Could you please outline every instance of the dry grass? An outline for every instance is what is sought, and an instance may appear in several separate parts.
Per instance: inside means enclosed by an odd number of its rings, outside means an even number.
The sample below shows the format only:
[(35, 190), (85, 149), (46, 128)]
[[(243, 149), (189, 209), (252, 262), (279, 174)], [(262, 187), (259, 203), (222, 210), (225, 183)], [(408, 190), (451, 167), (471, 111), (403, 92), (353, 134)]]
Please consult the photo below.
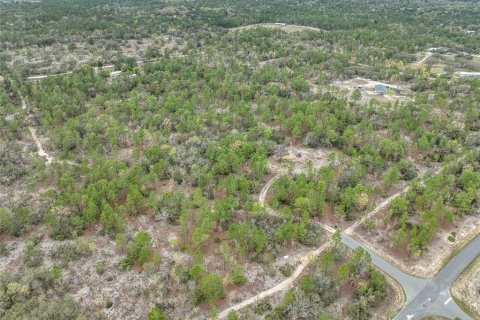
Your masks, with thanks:
[(463, 272), (461, 276), (457, 278), (451, 287), (450, 291), (455, 300), (463, 302), (463, 305), (468, 306), (470, 312), (475, 314), (476, 318), (480, 320), (480, 256), (475, 261), (471, 263), (469, 267)]

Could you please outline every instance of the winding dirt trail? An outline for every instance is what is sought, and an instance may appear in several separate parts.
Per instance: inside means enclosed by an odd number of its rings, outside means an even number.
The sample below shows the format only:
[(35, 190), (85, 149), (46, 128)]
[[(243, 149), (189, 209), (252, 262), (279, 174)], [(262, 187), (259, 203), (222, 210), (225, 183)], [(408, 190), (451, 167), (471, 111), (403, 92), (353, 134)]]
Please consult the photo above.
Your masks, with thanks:
[[(51, 164), (54, 160), (54, 158), (45, 152), (41, 143), (36, 134), (36, 130), (32, 126), (28, 126), (32, 139), (33, 139), (37, 146), (37, 153), (41, 158), (45, 159), (47, 165)], [(21, 99), (22, 109), (25, 110), (27, 109), (27, 105), (26, 101), (22, 96)]]
[[(78, 164), (71, 161), (65, 160), (57, 160), (52, 156), (50, 155), (44, 150), (40, 140), (39, 139), (36, 134), (36, 130), (33, 126), (28, 126), (29, 131), (31, 136), (37, 147), (37, 153), (41, 158), (45, 159), (46, 164), (49, 165), (53, 163), (55, 161), (62, 163), (67, 163), (71, 165), (76, 165)], [(22, 97), (21, 96), (21, 100), (22, 108), (23, 110), (27, 109), (27, 105), (26, 100)]]
[[(254, 296), (223, 310), (217, 317), (220, 319), (226, 318), (231, 311), (236, 311), (261, 300), (278, 292), (284, 291), (292, 287), (295, 280), (299, 277), (306, 267), (330, 245), (331, 239), (318, 248), (309, 252), (296, 260), (292, 261), (293, 264), (300, 262), (299, 263), (292, 275), (273, 287), (257, 294)], [(265, 184), (259, 195), (258, 201), (260, 205), (266, 209), (268, 214), (275, 215), (279, 215), (276, 211), (265, 205), (265, 199), (269, 189), (276, 180), (285, 174), (283, 171), (280, 171)]]
[(32, 139), (34, 140), (37, 146), (37, 153), (40, 157), (45, 159), (47, 164), (48, 165), (52, 163), (54, 159), (54, 158), (46, 153), (43, 148), (41, 144), (41, 143), (36, 135), (35, 129), (31, 126), (28, 127), (31, 134)]
[[(257, 302), (265, 298), (274, 294), (291, 288), (294, 282), (302, 273), (309, 264), (313, 260), (329, 247), (332, 242), (331, 239), (318, 248), (312, 251), (292, 262), (295, 263), (299, 262), (299, 264), (292, 275), (273, 287), (257, 294), (252, 297), (247, 299), (224, 310), (218, 315), (218, 319), (226, 318), (230, 312), (239, 310), (249, 305)], [(402, 190), (389, 197), (351, 226), (343, 231), (344, 234), (351, 234), (354, 229), (360, 224), (385, 207), (393, 200), (410, 189), (410, 184)], [(280, 171), (266, 183), (260, 192), (258, 200), (259, 204), (266, 209), (268, 214), (279, 215), (276, 211), (265, 205), (265, 200), (269, 189), (275, 181), (285, 174), (285, 172)], [(327, 225), (317, 222), (320, 225), (327, 231), (331, 233), (336, 233), (335, 229)], [(443, 166), (434, 173), (436, 175), (442, 172)]]

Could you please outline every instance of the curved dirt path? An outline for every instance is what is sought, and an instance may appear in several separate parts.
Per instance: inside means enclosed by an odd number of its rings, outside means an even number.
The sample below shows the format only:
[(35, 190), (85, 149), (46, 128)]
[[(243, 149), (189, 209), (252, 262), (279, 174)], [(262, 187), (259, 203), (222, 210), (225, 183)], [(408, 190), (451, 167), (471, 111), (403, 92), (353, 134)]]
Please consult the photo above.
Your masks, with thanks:
[(32, 139), (34, 140), (37, 146), (37, 154), (42, 158), (44, 158), (47, 164), (48, 165), (52, 163), (54, 159), (54, 158), (46, 153), (43, 148), (41, 143), (36, 135), (35, 129), (31, 126), (28, 127), (31, 134)]
[[(47, 165), (51, 164), (53, 162), (54, 158), (46, 153), (41, 143), (36, 134), (36, 130), (32, 126), (28, 126), (31, 136), (37, 147), (37, 153), (41, 158), (45, 159)], [(27, 105), (26, 101), (22, 96), (21, 99), (22, 109), (25, 110), (27, 109)]]
[[(322, 245), (318, 248), (309, 252), (303, 256), (292, 262), (294, 263), (301, 262), (296, 268), (292, 275), (273, 287), (257, 294), (252, 297), (245, 300), (228, 308), (223, 310), (217, 317), (220, 319), (226, 318), (231, 311), (236, 311), (261, 300), (278, 292), (284, 291), (292, 287), (294, 281), (300, 276), (303, 271), (309, 264), (313, 260), (325, 250), (330, 244), (331, 240)], [(259, 204), (266, 209), (268, 214), (275, 215), (280, 215), (269, 207), (265, 205), (265, 199), (269, 189), (274, 182), (284, 174), (284, 172), (280, 171), (266, 183), (260, 192), (258, 200)]]
[(257, 302), (269, 296), (274, 294), (288, 289), (292, 287), (293, 282), (298, 278), (303, 271), (309, 264), (313, 260), (329, 246), (331, 241), (328, 241), (318, 248), (310, 252), (299, 259), (300, 263), (297, 267), (292, 275), (273, 287), (262, 292), (237, 304), (230, 307), (222, 311), (218, 316), (219, 320), (220, 319), (226, 318), (231, 311), (236, 311), (241, 309), (249, 305)]
[(351, 234), (354, 229), (368, 219), (379, 211), (388, 206), (390, 202), (401, 195), (409, 190), (410, 186), (406, 187), (400, 191), (392, 195), (383, 201), (374, 209), (367, 214), (362, 217), (349, 227), (343, 231), (346, 234)]
[[(227, 318), (229, 312), (239, 310), (249, 305), (257, 302), (267, 297), (290, 288), (295, 280), (299, 277), (312, 260), (313, 260), (323, 252), (333, 241), (329, 240), (318, 248), (299, 258), (296, 262), (300, 262), (292, 275), (273, 287), (257, 294), (254, 296), (223, 310), (218, 316), (219, 319)], [(267, 210), (267, 213), (274, 215), (278, 215), (279, 214), (272, 209), (265, 206), (265, 199), (269, 189), (274, 182), (284, 174), (283, 172), (279, 172), (266, 183), (260, 192), (258, 200), (259, 204)], [(396, 197), (392, 196), (386, 200), (378, 207), (368, 214), (366, 215), (371, 217), (371, 215), (387, 205), (391, 201)], [(337, 232), (331, 227), (321, 223), (319, 223), (324, 229), (331, 233)], [(402, 193), (403, 189), (397, 196)]]
[[(410, 184), (405, 187), (405, 188), (398, 192), (392, 195), (386, 199), (381, 203), (374, 209), (367, 214), (362, 217), (349, 227), (343, 231), (346, 234), (351, 235), (354, 229), (371, 217), (379, 211), (387, 206), (393, 200), (401, 195), (405, 193), (411, 188)], [(444, 167), (442, 166), (433, 173), (433, 175), (437, 175), (441, 173), (443, 171)]]
[[(52, 156), (50, 155), (44, 150), (40, 140), (38, 138), (36, 134), (36, 130), (33, 126), (28, 126), (29, 131), (31, 136), (37, 147), (37, 153), (41, 158), (45, 159), (46, 164), (49, 165), (53, 163), (54, 161), (62, 163), (67, 163), (71, 165), (76, 165), (78, 164), (71, 161), (65, 160), (57, 160)], [(21, 98), (22, 108), (24, 111), (27, 107), (27, 105), (26, 101), (22, 96)]]
[[(281, 215), (268, 206), (265, 206), (265, 201), (268, 191), (273, 183), (278, 179), (285, 174), (285, 172), (281, 170), (273, 177), (266, 183), (260, 192), (258, 200), (258, 203), (263, 207), (264, 207), (268, 214), (279, 216)], [(320, 222), (314, 222), (320, 225), (327, 231), (333, 234), (337, 231), (336, 230), (330, 226), (327, 225)]]
[[(422, 279), (411, 276), (398, 269), (377, 255), (370, 249), (351, 238), (348, 234), (352, 232), (355, 227), (388, 205), (393, 200), (410, 189), (410, 185), (402, 190), (387, 198), (375, 208), (343, 232), (342, 233), (342, 243), (353, 249), (360, 247), (364, 248), (372, 257), (372, 262), (378, 267), (400, 283), (407, 296), (407, 304), (394, 319), (402, 319), (406, 311), (419, 303), (413, 303), (424, 294), (425, 288), (439, 280), (445, 272), (442, 270), (434, 279)], [(332, 242), (332, 239), (321, 246), (298, 259), (300, 263), (292, 275), (273, 287), (257, 294), (239, 303), (225, 309), (217, 316), (220, 319), (226, 318), (231, 311), (236, 311), (261, 300), (276, 293), (283, 291), (292, 287), (293, 283), (301, 274), (311, 261), (323, 252)], [(273, 183), (285, 173), (280, 171), (266, 183), (260, 192), (258, 200), (259, 204), (266, 209), (268, 214), (279, 215), (273, 209), (265, 206), (265, 199), (269, 189)], [(442, 314), (466, 316), (451, 299), (447, 302), (443, 302), (445, 306), (450, 303), (447, 309), (449, 312), (439, 313)], [(336, 232), (336, 230), (326, 225), (319, 223), (323, 228), (332, 233)], [(442, 172), (443, 166), (433, 173), (438, 174)], [(445, 296), (445, 291), (442, 291), (440, 295)], [(431, 311), (437, 311), (433, 306)], [(464, 248), (459, 255), (466, 250)], [(460, 263), (456, 262), (457, 268)], [(432, 290), (428, 290), (429, 295)], [(423, 312), (430, 310), (426, 309)], [(453, 259), (457, 261), (460, 259)]]

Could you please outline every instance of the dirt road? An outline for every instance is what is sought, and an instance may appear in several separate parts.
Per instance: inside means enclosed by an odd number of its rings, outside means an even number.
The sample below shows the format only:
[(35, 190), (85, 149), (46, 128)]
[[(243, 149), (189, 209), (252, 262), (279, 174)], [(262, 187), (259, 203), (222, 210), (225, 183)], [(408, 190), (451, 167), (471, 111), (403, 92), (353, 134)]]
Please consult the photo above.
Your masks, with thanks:
[(54, 158), (47, 154), (44, 150), (41, 143), (36, 135), (35, 129), (32, 127), (30, 126), (28, 127), (31, 134), (32, 139), (34, 140), (37, 146), (37, 154), (42, 158), (44, 158), (47, 164), (51, 164), (53, 162)]
[[(375, 208), (342, 233), (342, 243), (353, 249), (361, 247), (368, 251), (372, 258), (372, 262), (380, 269), (384, 271), (400, 283), (407, 296), (407, 303), (395, 319), (403, 319), (406, 315), (407, 319), (412, 319), (416, 316), (430, 313), (451, 316), (459, 316), (465, 319), (470, 319), (452, 300), (448, 291), (450, 285), (456, 277), (446, 275), (451, 274), (459, 275), (464, 268), (468, 265), (468, 261), (473, 260), (478, 254), (477, 246), (480, 241), (479, 236), (462, 250), (449, 264), (432, 279), (424, 279), (416, 278), (401, 271), (380, 257), (370, 249), (359, 243), (348, 235), (361, 223), (388, 205), (393, 200), (408, 190), (410, 186), (407, 187), (386, 199)], [(229, 312), (239, 310), (264, 298), (291, 288), (295, 280), (299, 277), (310, 262), (318, 256), (331, 244), (332, 239), (318, 248), (298, 259), (300, 263), (292, 275), (277, 285), (222, 311), (217, 318), (221, 319), (226, 318)], [(265, 199), (269, 189), (276, 180), (285, 173), (279, 172), (266, 183), (259, 194), (258, 203), (265, 208)], [(328, 232), (335, 232), (336, 230), (328, 226), (321, 224)], [(278, 215), (273, 209), (267, 208), (267, 213)], [(441, 174), (443, 167), (437, 170), (434, 174)], [(443, 302), (443, 311), (439, 310), (440, 302)], [(432, 300), (431, 296), (436, 296), (432, 304)]]

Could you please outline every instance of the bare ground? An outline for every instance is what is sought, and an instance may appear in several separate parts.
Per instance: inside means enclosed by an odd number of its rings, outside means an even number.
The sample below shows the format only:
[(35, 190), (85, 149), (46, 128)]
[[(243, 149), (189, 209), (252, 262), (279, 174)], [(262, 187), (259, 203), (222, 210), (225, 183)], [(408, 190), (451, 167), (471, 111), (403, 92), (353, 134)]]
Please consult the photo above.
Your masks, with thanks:
[(311, 162), (313, 168), (316, 169), (325, 165), (328, 163), (328, 155), (332, 150), (324, 148), (309, 148), (291, 145), (286, 147), (283, 154), (279, 156), (270, 157), (268, 165), (273, 174), (283, 171), (291, 170), (292, 172), (297, 174), (303, 172), (307, 172), (309, 162)]
[(407, 87), (395, 84), (391, 85), (401, 89), (401, 94), (392, 93), (388, 93), (384, 95), (378, 95), (374, 90), (375, 85), (383, 84), (385, 83), (361, 77), (351, 79), (344, 81), (335, 81), (333, 85), (342, 89), (346, 89), (347, 93), (350, 95), (357, 89), (359, 89), (361, 93), (360, 103), (368, 103), (372, 98), (380, 102), (394, 102), (398, 100), (407, 102), (412, 100), (407, 94), (411, 91)]
[[(405, 297), (403, 291), (400, 285), (386, 274), (385, 275), (387, 282), (387, 295), (382, 303), (376, 308), (371, 310), (372, 314), (370, 319), (377, 320), (390, 320), (397, 313), (399, 308), (404, 305)], [(334, 302), (325, 309), (328, 313), (337, 315), (339, 319), (350, 319), (350, 314), (348, 308), (353, 298), (352, 295), (353, 292), (347, 286), (341, 289), (340, 296)], [(272, 306), (276, 306), (282, 303), (286, 291), (293, 287), (298, 287), (298, 280), (290, 286), (286, 287), (282, 290), (277, 291), (269, 296), (265, 297), (264, 301), (269, 302)], [(265, 315), (258, 315), (253, 310), (256, 304), (263, 299), (258, 299), (258, 302), (252, 304), (242, 309), (238, 313), (241, 315), (245, 316), (245, 319), (263, 319)]]
[(261, 28), (271, 28), (280, 29), (286, 32), (290, 33), (308, 31), (320, 31), (320, 29), (308, 26), (294, 25), (287, 25), (285, 26), (273, 23), (257, 23), (259, 24), (255, 24), (244, 26), (238, 27), (230, 29), (230, 30), (235, 31), (240, 31), (263, 27)]
[[(177, 239), (179, 227), (170, 225), (163, 221), (156, 222), (147, 216), (129, 219), (127, 234), (133, 235), (139, 231), (148, 231), (153, 237), (153, 251), (160, 254), (160, 263), (149, 262), (144, 267), (121, 271), (117, 266), (126, 255), (118, 249), (113, 240), (97, 234), (98, 226), (86, 231), (86, 238), (95, 246), (92, 255), (61, 268), (62, 279), (67, 282), (73, 299), (81, 304), (83, 312), (93, 319), (143, 319), (153, 305), (161, 303), (171, 304), (176, 307), (168, 313), (174, 319), (204, 319), (210, 315), (210, 309), (204, 305), (194, 306), (190, 292), (194, 287), (193, 283), (181, 284), (177, 275), (181, 265), (188, 265), (192, 263), (191, 256), (182, 252)], [(225, 269), (221, 258), (216, 250), (206, 253), (204, 257), (205, 265), (208, 272), (217, 272), (223, 277), (227, 290), (227, 298), (218, 304), (217, 308), (222, 309), (268, 289), (283, 281), (285, 278), (278, 270), (280, 266), (286, 263), (295, 265), (312, 249), (298, 244), (286, 248), (268, 265), (253, 262), (246, 260), (235, 260), (233, 264), (242, 265), (248, 280), (244, 286), (235, 286), (228, 281), (229, 266)], [(0, 258), (0, 273), (13, 271), (24, 267), (22, 259), (25, 245), (23, 238), (1, 238), (1, 242), (6, 244), (10, 251), (7, 257)], [(45, 236), (43, 241), (39, 244), (46, 255), (42, 267), (50, 268), (55, 264), (49, 253), (58, 245), (72, 241), (56, 241)], [(96, 263), (104, 260), (107, 264), (105, 274), (99, 275), (96, 271)], [(47, 228), (43, 227), (36, 232), (48, 233)], [(109, 301), (114, 304), (109, 308), (105, 307)]]
[[(172, 54), (177, 55), (183, 52), (186, 47), (185, 41), (179, 38), (176, 38), (169, 34), (153, 34), (149, 38), (121, 40), (122, 41), (97, 41), (94, 46), (84, 42), (75, 42), (76, 48), (72, 50), (68, 49), (68, 45), (57, 43), (43, 47), (35, 46), (9, 49), (5, 50), (9, 67), (24, 70), (31, 75), (53, 73), (53, 74), (65, 72), (76, 68), (81, 65), (90, 63), (94, 61), (102, 61), (107, 64), (115, 60), (115, 56), (120, 52), (124, 55), (139, 60), (144, 59), (144, 55), (148, 47), (155, 47), (163, 54), (168, 49)], [(113, 44), (116, 48), (108, 48)]]

